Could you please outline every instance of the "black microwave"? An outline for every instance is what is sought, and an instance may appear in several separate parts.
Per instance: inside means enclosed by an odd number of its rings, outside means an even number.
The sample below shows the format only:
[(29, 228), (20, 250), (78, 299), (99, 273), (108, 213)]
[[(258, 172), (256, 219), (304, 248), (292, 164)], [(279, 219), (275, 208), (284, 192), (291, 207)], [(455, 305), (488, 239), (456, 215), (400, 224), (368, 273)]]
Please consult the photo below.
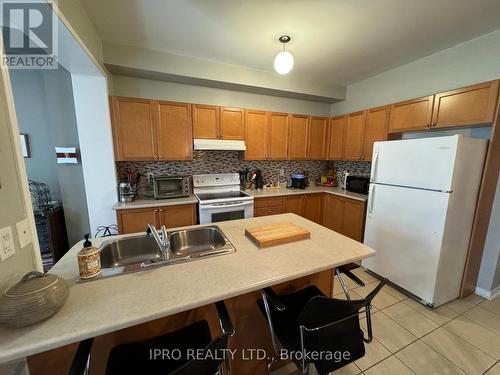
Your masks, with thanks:
[(369, 191), (369, 187), (370, 179), (369, 177), (361, 176), (353, 176), (351, 175), (346, 177), (346, 190), (348, 191), (367, 195)]

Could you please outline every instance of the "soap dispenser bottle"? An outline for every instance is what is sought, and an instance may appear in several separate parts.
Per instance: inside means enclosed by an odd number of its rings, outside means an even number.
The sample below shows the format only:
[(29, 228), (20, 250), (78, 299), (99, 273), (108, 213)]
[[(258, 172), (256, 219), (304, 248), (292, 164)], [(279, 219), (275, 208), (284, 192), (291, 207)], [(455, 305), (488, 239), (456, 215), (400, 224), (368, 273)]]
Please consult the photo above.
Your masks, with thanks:
[(89, 239), (90, 234), (85, 234), (85, 242), (83, 243), (83, 247), (77, 254), (79, 270), (80, 278), (82, 279), (86, 279), (93, 278), (101, 273), (100, 250), (94, 247)]

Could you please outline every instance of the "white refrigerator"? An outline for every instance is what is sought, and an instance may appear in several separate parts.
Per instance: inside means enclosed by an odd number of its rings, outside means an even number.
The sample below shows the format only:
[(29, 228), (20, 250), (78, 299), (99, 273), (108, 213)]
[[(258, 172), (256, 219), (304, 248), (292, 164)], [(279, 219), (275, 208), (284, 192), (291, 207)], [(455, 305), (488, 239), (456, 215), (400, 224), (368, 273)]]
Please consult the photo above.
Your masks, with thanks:
[(374, 143), (364, 242), (376, 251), (376, 255), (362, 261), (362, 266), (387, 279), (411, 293), (427, 305), (437, 306), (458, 297), (465, 264), (485, 156), (488, 141), (457, 135), (452, 136), (381, 142)]

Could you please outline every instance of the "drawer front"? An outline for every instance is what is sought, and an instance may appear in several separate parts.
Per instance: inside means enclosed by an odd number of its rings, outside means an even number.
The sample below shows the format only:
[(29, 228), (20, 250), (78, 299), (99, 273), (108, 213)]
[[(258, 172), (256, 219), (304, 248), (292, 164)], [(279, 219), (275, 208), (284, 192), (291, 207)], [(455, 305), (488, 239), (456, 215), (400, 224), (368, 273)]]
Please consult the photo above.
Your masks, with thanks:
[(254, 207), (254, 217), (258, 217), (265, 216), (269, 215), (269, 209), (266, 207)]
[(264, 208), (268, 207), (267, 200), (267, 198), (255, 198), (254, 201), (254, 208)]
[(274, 198), (269, 198), (267, 199), (267, 203), (268, 207), (282, 207), (283, 205), (283, 201), (282, 197), (272, 197)]
[(281, 214), (283, 213), (283, 209), (282, 206), (272, 206), (274, 207), (270, 207), (267, 209), (268, 215), (274, 215)]

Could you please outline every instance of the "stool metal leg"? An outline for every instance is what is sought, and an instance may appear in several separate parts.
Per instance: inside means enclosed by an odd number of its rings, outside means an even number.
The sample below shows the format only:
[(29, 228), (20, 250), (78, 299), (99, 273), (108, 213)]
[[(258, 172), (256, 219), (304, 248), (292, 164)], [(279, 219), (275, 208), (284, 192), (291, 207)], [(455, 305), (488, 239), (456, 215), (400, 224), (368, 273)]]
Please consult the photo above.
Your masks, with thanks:
[(350, 293), (349, 295), (349, 290), (341, 273), (337, 267), (335, 271), (335, 272), (343, 290), (347, 300), (351, 300)]

